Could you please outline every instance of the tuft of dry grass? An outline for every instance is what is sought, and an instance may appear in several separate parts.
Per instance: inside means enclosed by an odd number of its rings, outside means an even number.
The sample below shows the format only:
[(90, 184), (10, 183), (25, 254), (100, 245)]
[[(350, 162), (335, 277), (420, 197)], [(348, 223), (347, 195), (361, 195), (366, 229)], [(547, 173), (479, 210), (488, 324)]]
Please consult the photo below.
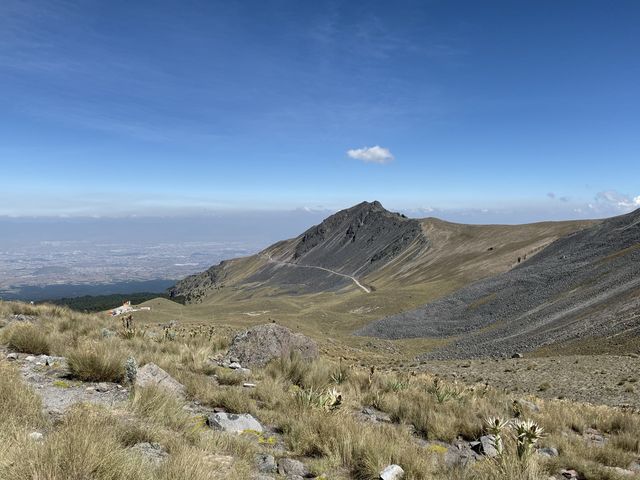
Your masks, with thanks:
[(3, 333), (3, 337), (7, 345), (10, 349), (15, 351), (37, 355), (43, 354), (47, 355), (50, 354), (51, 348), (47, 333), (41, 328), (29, 323), (15, 323), (8, 327)]
[(124, 373), (124, 364), (126, 357), (113, 341), (105, 341), (103, 342), (91, 342), (83, 344), (68, 353), (67, 358), (70, 371), (73, 376), (83, 381), (106, 382), (118, 382), (122, 381)]

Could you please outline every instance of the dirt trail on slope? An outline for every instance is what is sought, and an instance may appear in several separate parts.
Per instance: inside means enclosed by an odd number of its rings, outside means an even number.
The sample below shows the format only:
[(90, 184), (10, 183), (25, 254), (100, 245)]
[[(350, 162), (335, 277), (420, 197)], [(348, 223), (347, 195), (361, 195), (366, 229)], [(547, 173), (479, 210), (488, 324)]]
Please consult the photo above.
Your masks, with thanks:
[(266, 255), (259, 255), (265, 259), (269, 262), (279, 265), (301, 268), (307, 268), (316, 269), (328, 272), (335, 275), (350, 279), (361, 289), (366, 293), (370, 293), (372, 291), (363, 285), (353, 276), (341, 273), (324, 267), (309, 265), (305, 265), (297, 264), (290, 262), (276, 260)]

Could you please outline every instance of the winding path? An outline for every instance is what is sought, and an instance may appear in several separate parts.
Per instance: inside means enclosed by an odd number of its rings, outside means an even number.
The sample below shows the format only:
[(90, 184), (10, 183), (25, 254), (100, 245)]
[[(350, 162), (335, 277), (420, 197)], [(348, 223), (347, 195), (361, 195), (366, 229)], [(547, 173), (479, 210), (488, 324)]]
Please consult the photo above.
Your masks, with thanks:
[(264, 254), (260, 254), (261, 257), (265, 258), (268, 262), (273, 263), (280, 265), (302, 268), (308, 268), (322, 270), (330, 273), (336, 275), (347, 278), (351, 280), (361, 289), (367, 293), (371, 293), (370, 289), (361, 284), (354, 276), (349, 275), (338, 272), (324, 267), (308, 265), (304, 265), (296, 264), (291, 262), (287, 262), (279, 260), (275, 260), (271, 257)]

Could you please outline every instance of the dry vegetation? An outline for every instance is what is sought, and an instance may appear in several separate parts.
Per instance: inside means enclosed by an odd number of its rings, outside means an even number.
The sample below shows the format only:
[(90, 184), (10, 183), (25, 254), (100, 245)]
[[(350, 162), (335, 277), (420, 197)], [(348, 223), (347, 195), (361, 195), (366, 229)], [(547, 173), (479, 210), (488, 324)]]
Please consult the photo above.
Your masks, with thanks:
[[(392, 462), (403, 466), (407, 479), (497, 479), (546, 480), (562, 468), (574, 468), (588, 480), (626, 479), (610, 467), (628, 468), (640, 456), (640, 417), (631, 411), (559, 400), (528, 399), (539, 406), (538, 412), (513, 404), (522, 398), (495, 389), (447, 382), (431, 375), (378, 371), (328, 359), (307, 363), (295, 356), (281, 359), (250, 375), (256, 389), (242, 388), (243, 377), (213, 364), (209, 359), (228, 345), (228, 339), (210, 327), (163, 330), (134, 325), (135, 332), (125, 331), (113, 320), (97, 315), (83, 315), (58, 307), (0, 303), (0, 319), (18, 313), (37, 317), (33, 324), (12, 323), (0, 330), (0, 343), (15, 351), (66, 356), (74, 380), (122, 382), (126, 358), (134, 357), (140, 365), (153, 361), (186, 386), (188, 399), (207, 407), (224, 407), (228, 412), (251, 413), (270, 429), (261, 435), (251, 431), (237, 436), (216, 432), (205, 425), (204, 418), (185, 409), (185, 402), (155, 389), (135, 389), (126, 403), (112, 408), (78, 404), (55, 423), (43, 415), (38, 394), (25, 385), (16, 366), (0, 359), (0, 478), (61, 480), (100, 479), (250, 479), (254, 470), (254, 455), (260, 452), (303, 459), (313, 473), (325, 479), (376, 479), (381, 469)], [(474, 440), (486, 432), (488, 417), (531, 419), (545, 430), (538, 444), (557, 448), (560, 456), (548, 459), (536, 454), (520, 456), (513, 435), (505, 433), (502, 457), (480, 461), (468, 468), (446, 466), (444, 441)], [(152, 464), (129, 448), (139, 442), (158, 442), (168, 450), (168, 460), (158, 465)], [(362, 419), (362, 407), (373, 407), (388, 414), (392, 422), (373, 423)], [(606, 437), (604, 445), (596, 446), (583, 436), (590, 429), (596, 429)], [(221, 474), (215, 463), (221, 455), (233, 456), (233, 464)], [(28, 437), (33, 430), (46, 433), (42, 443)]]

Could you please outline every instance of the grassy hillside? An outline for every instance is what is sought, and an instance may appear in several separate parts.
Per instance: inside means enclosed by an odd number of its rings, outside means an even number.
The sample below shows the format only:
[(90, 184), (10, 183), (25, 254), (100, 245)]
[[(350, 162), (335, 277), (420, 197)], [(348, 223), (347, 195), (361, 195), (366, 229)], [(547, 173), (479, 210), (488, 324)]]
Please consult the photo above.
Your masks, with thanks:
[[(560, 469), (575, 469), (584, 480), (618, 480), (628, 477), (639, 456), (640, 417), (631, 410), (540, 398), (521, 392), (508, 392), (483, 383), (448, 381), (410, 367), (371, 370), (369, 365), (325, 357), (307, 364), (294, 357), (280, 359), (243, 377), (217, 365), (213, 359), (229, 345), (227, 327), (213, 319), (205, 325), (175, 324), (172, 335), (164, 335), (160, 325), (168, 318), (181, 316), (186, 307), (160, 299), (150, 301), (156, 311), (135, 313), (133, 329), (123, 330), (118, 320), (99, 315), (83, 315), (61, 307), (0, 303), (0, 349), (4, 350), (0, 362), (0, 440), (6, 448), (0, 449), (0, 478), (61, 480), (76, 479), (142, 480), (187, 478), (193, 480), (249, 479), (257, 474), (256, 454), (301, 460), (316, 478), (342, 480), (375, 480), (384, 466), (396, 462), (406, 471), (405, 479), (542, 480), (560, 477)], [(134, 357), (139, 365), (155, 362), (186, 387), (186, 398), (180, 400), (154, 388), (134, 388), (122, 397), (116, 383), (122, 382), (126, 358)], [(268, 429), (263, 433), (230, 434), (212, 430), (203, 422), (202, 411), (215, 408), (253, 415)], [(504, 450), (496, 459), (480, 457), (465, 467), (455, 460), (459, 445), (492, 431), (502, 434)], [(486, 422), (489, 417), (510, 419), (513, 425), (528, 419), (543, 428), (544, 435), (519, 450), (510, 425), (495, 429)], [(59, 377), (56, 357), (49, 365), (33, 363), (26, 355), (43, 353), (66, 358), (71, 372), (65, 377)], [(52, 396), (73, 401), (65, 411), (42, 412), (42, 406), (51, 405)], [(136, 449), (141, 445), (164, 454), (158, 462), (149, 460)], [(539, 447), (555, 447), (559, 456), (545, 456), (535, 452)], [(114, 395), (115, 402), (95, 403), (101, 395)], [(8, 351), (18, 352), (13, 363), (3, 359)], [(341, 404), (326, 402), (340, 393)], [(255, 383), (256, 388), (242, 388), (244, 381)], [(73, 404), (75, 396), (88, 400)]]

